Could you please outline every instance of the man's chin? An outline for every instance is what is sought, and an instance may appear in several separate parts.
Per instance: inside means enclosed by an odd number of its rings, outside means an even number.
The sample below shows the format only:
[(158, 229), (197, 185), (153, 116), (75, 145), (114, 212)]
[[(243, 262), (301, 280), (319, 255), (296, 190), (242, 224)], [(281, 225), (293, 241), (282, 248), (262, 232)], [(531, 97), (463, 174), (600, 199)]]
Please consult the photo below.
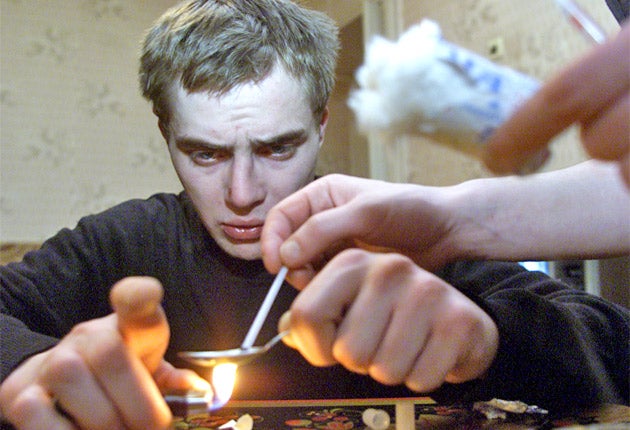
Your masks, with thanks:
[(229, 242), (219, 243), (219, 246), (228, 254), (233, 257), (245, 260), (258, 260), (262, 258), (261, 248), (260, 241), (253, 241), (250, 243), (235, 243)]

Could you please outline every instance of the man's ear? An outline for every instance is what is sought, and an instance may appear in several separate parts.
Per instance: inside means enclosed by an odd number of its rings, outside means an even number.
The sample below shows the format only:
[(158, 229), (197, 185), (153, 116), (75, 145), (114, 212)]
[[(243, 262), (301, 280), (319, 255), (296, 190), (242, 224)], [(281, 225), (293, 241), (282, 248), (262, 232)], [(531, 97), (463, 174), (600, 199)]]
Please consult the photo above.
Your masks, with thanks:
[(322, 144), (324, 139), (325, 130), (328, 122), (329, 116), (329, 110), (327, 105), (323, 110), (322, 115), (320, 120), (319, 129), (319, 146), (321, 147)]
[(168, 144), (169, 138), (168, 126), (164, 121), (162, 118), (158, 117), (158, 126), (161, 133), (167, 144)]
[(154, 105), (152, 110), (158, 119), (158, 127), (160, 131), (161, 134), (165, 140), (168, 145), (169, 138), (168, 125), (165, 119), (164, 120), (164, 115), (161, 115), (154, 103)]

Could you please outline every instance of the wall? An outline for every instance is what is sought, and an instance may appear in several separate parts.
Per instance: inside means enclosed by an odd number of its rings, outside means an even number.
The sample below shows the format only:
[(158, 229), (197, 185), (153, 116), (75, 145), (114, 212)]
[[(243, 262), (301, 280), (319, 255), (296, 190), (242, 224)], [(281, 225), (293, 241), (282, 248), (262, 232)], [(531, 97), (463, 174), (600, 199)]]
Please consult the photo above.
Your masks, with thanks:
[(140, 95), (137, 76), (139, 45), (145, 28), (175, 1), (171, 0), (50, 0), (42, 1), (20, 0), (1, 0), (0, 143), (0, 241), (40, 241), (65, 226), (74, 226), (79, 217), (105, 208), (130, 197), (146, 197), (159, 190), (178, 190), (180, 186), (171, 168), (167, 152), (148, 103)]
[(360, 134), (356, 126), (353, 113), (346, 104), (350, 92), (354, 87), (354, 72), (361, 65), (363, 57), (362, 24), (362, 18), (358, 17), (343, 26), (340, 30), (340, 39), (341, 47), (337, 71), (336, 84), (329, 103), (330, 115), (325, 140), (319, 159), (318, 175), (335, 172), (367, 177), (369, 176), (367, 144), (365, 137)]

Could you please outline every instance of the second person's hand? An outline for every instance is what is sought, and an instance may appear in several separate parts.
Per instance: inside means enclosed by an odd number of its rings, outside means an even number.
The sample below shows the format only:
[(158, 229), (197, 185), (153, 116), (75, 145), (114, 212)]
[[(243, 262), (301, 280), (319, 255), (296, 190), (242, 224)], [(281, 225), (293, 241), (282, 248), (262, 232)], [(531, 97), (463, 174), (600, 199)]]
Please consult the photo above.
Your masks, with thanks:
[(454, 259), (458, 256), (451, 240), (451, 231), (457, 224), (453, 217), (456, 213), (448, 209), (448, 200), (454, 196), (441, 189), (409, 184), (401, 184), (334, 174), (320, 178), (277, 204), (269, 213), (265, 223), (261, 242), (264, 264), (270, 272), (276, 273), (283, 264), (292, 269), (288, 278), (297, 288), (306, 285), (320, 267), (338, 252), (349, 247), (358, 247), (369, 250), (393, 251), (406, 255), (425, 268), (433, 270)]
[(630, 188), (630, 22), (627, 22), (618, 34), (602, 45), (598, 45), (587, 54), (562, 70), (552, 78), (491, 136), (484, 155), (484, 162), (493, 172), (506, 174), (519, 172), (532, 161), (540, 158), (540, 152), (544, 151), (552, 138), (573, 124), (580, 125), (582, 142), (587, 152), (594, 158), (617, 161), (626, 183)]

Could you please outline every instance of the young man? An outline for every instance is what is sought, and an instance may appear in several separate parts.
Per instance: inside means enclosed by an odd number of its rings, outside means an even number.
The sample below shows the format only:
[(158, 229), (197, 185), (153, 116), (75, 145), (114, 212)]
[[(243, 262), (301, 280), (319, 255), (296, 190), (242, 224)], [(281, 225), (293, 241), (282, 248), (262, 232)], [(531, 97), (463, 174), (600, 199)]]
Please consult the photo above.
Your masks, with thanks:
[[(177, 351), (232, 348), (241, 344), (273, 278), (262, 265), (260, 235), (268, 210), (283, 198), (310, 182), (327, 120), (326, 104), (332, 86), (337, 45), (336, 29), (329, 19), (283, 0), (197, 1), (189, 1), (166, 13), (147, 35), (142, 56), (141, 77), (143, 92), (151, 100), (172, 159), (185, 191), (179, 195), (159, 194), (148, 199), (129, 201), (102, 213), (82, 219), (74, 230), (63, 230), (20, 263), (1, 268), (0, 298), (2, 345), (0, 400), (1, 415), (19, 428), (164, 428), (171, 417), (159, 391), (203, 385), (203, 381), (176, 367), (184, 365), (176, 356)], [(615, 339), (597, 337), (583, 351), (574, 349), (574, 360), (585, 369), (561, 367), (545, 391), (530, 393), (527, 386), (547, 364), (547, 340), (570, 344), (575, 339), (558, 330), (558, 313), (544, 291), (584, 297), (583, 309), (620, 337), (624, 322), (612, 305), (569, 291), (566, 286), (511, 265), (484, 265), (482, 278), (469, 266), (446, 273), (440, 282), (466, 310), (465, 320), (482, 329), (481, 360), (462, 360), (468, 370), (450, 381), (467, 383), (442, 386), (435, 396), (453, 394), (456, 399), (516, 395), (522, 400), (543, 400), (542, 406), (600, 400), (617, 401), (616, 391), (601, 389), (609, 380), (607, 371), (598, 380), (589, 364), (595, 350), (614, 350)], [(363, 374), (350, 372), (340, 366), (314, 368), (295, 351), (278, 346), (258, 360), (240, 368), (234, 398), (293, 398), (413, 396), (418, 394), (403, 385), (386, 386)], [(502, 320), (526, 313), (517, 300), (497, 316), (486, 313), (484, 294), (469, 300), (457, 288), (472, 294), (513, 285), (505, 294), (512, 296), (528, 285), (527, 298), (550, 309), (550, 317), (534, 329), (549, 336), (532, 344), (528, 336), (515, 337), (528, 364), (518, 379), (509, 371), (502, 380), (495, 372), (509, 369), (491, 367), (482, 382), (487, 361), (502, 364)], [(276, 331), (275, 325), (297, 296), (297, 290), (283, 286), (259, 338), (268, 340)], [(554, 386), (570, 372), (578, 385)], [(521, 320), (514, 326), (526, 333), (530, 328), (531, 318)], [(573, 399), (574, 388), (592, 390)], [(438, 387), (440, 375), (430, 388)]]
[[(63, 230), (20, 263), (1, 268), (0, 306), (2, 331), (0, 414), (20, 428), (53, 428), (54, 424), (70, 426), (69, 416), (80, 428), (161, 428), (168, 424), (170, 413), (157, 390), (203, 384), (188, 373), (176, 370), (162, 358), (168, 344), (167, 359), (175, 362), (178, 350), (231, 348), (240, 345), (273, 279), (262, 266), (259, 239), (267, 211), (283, 198), (313, 180), (317, 154), (322, 143), (328, 115), (326, 104), (333, 86), (338, 45), (337, 30), (331, 18), (284, 0), (244, 0), (236, 1), (187, 1), (165, 13), (146, 35), (141, 61), (140, 78), (144, 95), (151, 100), (175, 168), (185, 190), (179, 195), (158, 194), (148, 199), (129, 201), (104, 212), (81, 220), (75, 230)], [(298, 361), (297, 372), (307, 373), (308, 364), (285, 353), (262, 363), (262, 370), (242, 371), (237, 397), (298, 395), (300, 375), (285, 382), (286, 360)], [(261, 334), (261, 340), (273, 335), (281, 311), (289, 306), (295, 291), (286, 287)], [(110, 295), (115, 314), (110, 315), (109, 289), (123, 278)], [(163, 287), (164, 311), (160, 308), (161, 286), (147, 276), (159, 280)], [(326, 382), (325, 373), (318, 379), (322, 387)]]

